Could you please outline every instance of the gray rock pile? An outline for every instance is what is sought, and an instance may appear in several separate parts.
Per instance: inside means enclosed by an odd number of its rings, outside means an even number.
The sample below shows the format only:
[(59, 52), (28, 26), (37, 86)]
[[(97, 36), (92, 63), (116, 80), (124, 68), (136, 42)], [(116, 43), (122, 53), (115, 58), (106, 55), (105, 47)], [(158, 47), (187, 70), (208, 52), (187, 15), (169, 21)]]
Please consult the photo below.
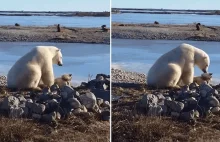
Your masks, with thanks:
[(109, 102), (103, 99), (96, 96), (96, 94), (90, 91), (87, 91), (81, 94), (75, 90), (72, 86), (67, 85), (60, 88), (55, 84), (49, 88), (45, 88), (40, 92), (27, 92), (25, 95), (21, 93), (17, 92), (9, 92), (5, 98), (0, 102), (0, 113), (7, 116), (11, 118), (31, 118), (39, 121), (51, 123), (56, 122), (60, 119), (64, 119), (73, 114), (86, 113), (90, 116), (94, 113), (98, 114), (102, 120), (110, 120), (110, 106)]
[(91, 90), (91, 92), (93, 92), (94, 93), (96, 97), (101, 98), (106, 101), (110, 101), (110, 75), (101, 74), (97, 74), (96, 77), (96, 79), (94, 79), (88, 82), (89, 83), (83, 82), (80, 87), (83, 88), (87, 88)]
[(173, 118), (180, 120), (187, 121), (193, 121), (197, 119), (195, 118), (202, 117), (206, 117), (216, 113), (220, 111), (220, 105), (219, 103), (220, 99), (220, 95), (219, 91), (215, 89), (210, 85), (205, 82), (199, 86), (194, 83), (184, 87), (180, 90), (166, 92), (156, 91), (154, 93), (148, 94), (144, 94), (141, 100), (136, 104), (136, 108), (142, 112), (144, 112), (149, 116), (162, 116), (160, 115), (170, 116)]
[(1, 76), (0, 74), (0, 86), (6, 86), (7, 84), (7, 80), (6, 76)]
[(144, 74), (134, 72), (126, 71), (118, 69), (111, 69), (111, 77), (112, 83), (130, 83), (141, 84), (145, 84), (146, 82), (146, 75)]

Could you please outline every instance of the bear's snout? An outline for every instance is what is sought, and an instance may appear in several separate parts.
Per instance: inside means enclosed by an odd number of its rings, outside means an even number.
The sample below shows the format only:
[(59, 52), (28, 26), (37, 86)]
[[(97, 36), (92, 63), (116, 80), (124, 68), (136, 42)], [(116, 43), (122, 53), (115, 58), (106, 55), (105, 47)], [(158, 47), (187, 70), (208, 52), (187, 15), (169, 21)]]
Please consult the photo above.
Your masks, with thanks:
[(58, 65), (60, 66), (64, 65), (60, 62), (58, 62)]

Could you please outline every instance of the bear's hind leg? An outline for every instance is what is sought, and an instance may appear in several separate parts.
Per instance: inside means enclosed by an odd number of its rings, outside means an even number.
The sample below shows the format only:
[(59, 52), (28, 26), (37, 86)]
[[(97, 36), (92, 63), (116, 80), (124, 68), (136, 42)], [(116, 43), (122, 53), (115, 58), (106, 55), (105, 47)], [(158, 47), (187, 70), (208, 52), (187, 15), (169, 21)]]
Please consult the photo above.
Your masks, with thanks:
[(178, 84), (179, 80), (180, 82), (181, 72), (182, 72), (180, 67), (178, 65), (174, 64), (169, 64), (167, 69), (166, 71), (166, 75), (165, 79), (166, 77), (165, 83), (166, 81), (166, 86), (169, 87), (180, 88)]

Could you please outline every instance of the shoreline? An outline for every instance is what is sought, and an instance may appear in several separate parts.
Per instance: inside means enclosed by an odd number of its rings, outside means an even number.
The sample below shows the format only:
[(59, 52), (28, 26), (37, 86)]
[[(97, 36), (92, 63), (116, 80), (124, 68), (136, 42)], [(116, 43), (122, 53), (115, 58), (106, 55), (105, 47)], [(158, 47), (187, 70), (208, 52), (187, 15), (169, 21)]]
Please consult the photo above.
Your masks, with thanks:
[(38, 26), (0, 26), (0, 42), (49, 42), (70, 43), (78, 43), (99, 44), (110, 44), (110, 36), (109, 32), (102, 32), (101, 27), (99, 28), (88, 28), (62, 27), (61, 25), (61, 32), (57, 32), (57, 27), (55, 26), (40, 27)]
[(129, 24), (112, 22), (112, 38), (115, 39), (138, 39), (159, 40), (182, 40), (203, 41), (220, 41), (220, 26), (209, 26), (201, 25), (200, 27), (200, 31), (196, 31), (196, 24), (180, 25), (160, 24)]
[(220, 11), (218, 10), (192, 10), (176, 9), (158, 9), (142, 8), (112, 8), (112, 10), (113, 14), (117, 14), (130, 13), (149, 14), (189, 14), (206, 15), (220, 15)]
[(93, 17), (110, 17), (110, 12), (87, 12), (71, 11), (62, 12), (56, 11), (58, 12), (50, 11), (0, 11), (0, 16), (54, 16), (71, 17), (82, 17), (86, 16)]

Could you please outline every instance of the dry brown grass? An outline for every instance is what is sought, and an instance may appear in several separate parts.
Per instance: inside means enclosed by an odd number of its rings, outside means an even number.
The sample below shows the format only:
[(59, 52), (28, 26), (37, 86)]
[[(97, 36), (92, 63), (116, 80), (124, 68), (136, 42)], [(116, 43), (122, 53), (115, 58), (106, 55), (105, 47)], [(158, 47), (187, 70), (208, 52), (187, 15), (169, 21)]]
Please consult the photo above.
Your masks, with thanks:
[(109, 122), (106, 122), (97, 120), (97, 118), (93, 117), (91, 118), (86, 116), (80, 115), (82, 116), (73, 116), (67, 119), (68, 120), (63, 120), (59, 121), (59, 124), (57, 129), (52, 128), (50, 125), (41, 123), (34, 122), (33, 120), (23, 119), (10, 119), (2, 117), (0, 119), (0, 141), (3, 142), (19, 142), (23, 141), (28, 142), (32, 141), (35, 142), (62, 142), (68, 142), (77, 141), (82, 142), (86, 141), (95, 142), (102, 142), (109, 141), (110, 138), (109, 133), (110, 133), (109, 128), (110, 130)]
[[(167, 141), (180, 141), (178, 142), (194, 141), (203, 142), (220, 141), (220, 115), (218, 114), (210, 118), (198, 119), (196, 125), (191, 125), (187, 123), (174, 120), (168, 117), (148, 117), (135, 111), (135, 104), (138, 99), (141, 98), (140, 94), (143, 94), (143, 88), (134, 89), (134, 88), (130, 89), (115, 87), (114, 86), (112, 91), (114, 95), (119, 95), (126, 94), (130, 97), (121, 98), (120, 102), (116, 102), (112, 104), (112, 141), (117, 142), (134, 142), (138, 141), (143, 142), (154, 142), (158, 141), (162, 142)], [(147, 88), (145, 91), (148, 92)]]

